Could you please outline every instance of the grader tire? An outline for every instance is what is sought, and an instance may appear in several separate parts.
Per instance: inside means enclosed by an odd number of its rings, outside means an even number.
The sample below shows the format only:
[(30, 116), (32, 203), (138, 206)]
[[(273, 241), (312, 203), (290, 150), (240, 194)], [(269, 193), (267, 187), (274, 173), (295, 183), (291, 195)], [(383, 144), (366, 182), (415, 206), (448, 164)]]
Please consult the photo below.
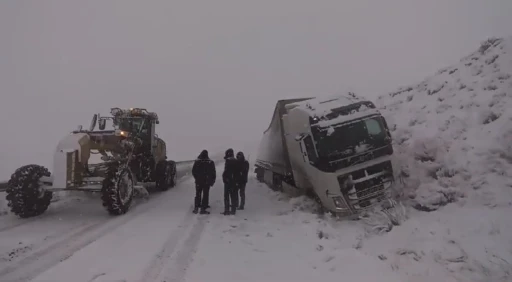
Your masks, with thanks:
[(39, 179), (44, 176), (48, 177), (51, 175), (47, 168), (33, 164), (32, 164), (19, 167), (12, 175), (8, 183), (8, 187), (6, 190), (6, 199), (10, 208), (12, 213), (13, 213), (21, 218), (27, 218), (37, 216), (43, 214), (48, 208), (51, 202), (53, 195), (52, 191), (46, 191), (42, 190), (39, 183)]
[(115, 165), (108, 168), (106, 177), (103, 182), (102, 187), (102, 199), (103, 205), (111, 215), (121, 215), (126, 213), (129, 209), (132, 203), (134, 195), (134, 177), (130, 169), (126, 167), (119, 167)]

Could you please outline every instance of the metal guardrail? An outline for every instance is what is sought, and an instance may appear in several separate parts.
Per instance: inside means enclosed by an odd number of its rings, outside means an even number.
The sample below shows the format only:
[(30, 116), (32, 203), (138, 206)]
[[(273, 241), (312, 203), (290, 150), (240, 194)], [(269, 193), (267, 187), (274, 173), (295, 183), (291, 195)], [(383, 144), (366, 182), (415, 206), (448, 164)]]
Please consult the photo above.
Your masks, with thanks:
[[(185, 161), (177, 161), (176, 164), (178, 165), (182, 165), (186, 166), (187, 165), (191, 165), (193, 164), (195, 160), (189, 160)], [(2, 181), (4, 182), (0, 182), (0, 192), (5, 192), (8, 186), (8, 181)], [(217, 166), (221, 161), (222, 160), (214, 160)]]

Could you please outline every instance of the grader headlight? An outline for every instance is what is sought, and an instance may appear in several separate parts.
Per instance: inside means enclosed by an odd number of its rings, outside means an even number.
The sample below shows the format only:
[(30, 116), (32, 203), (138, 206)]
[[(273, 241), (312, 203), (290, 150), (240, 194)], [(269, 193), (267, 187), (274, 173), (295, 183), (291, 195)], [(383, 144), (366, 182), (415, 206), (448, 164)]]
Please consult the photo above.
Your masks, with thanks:
[(128, 137), (129, 136), (129, 132), (121, 130), (116, 130), (115, 133), (116, 136)]

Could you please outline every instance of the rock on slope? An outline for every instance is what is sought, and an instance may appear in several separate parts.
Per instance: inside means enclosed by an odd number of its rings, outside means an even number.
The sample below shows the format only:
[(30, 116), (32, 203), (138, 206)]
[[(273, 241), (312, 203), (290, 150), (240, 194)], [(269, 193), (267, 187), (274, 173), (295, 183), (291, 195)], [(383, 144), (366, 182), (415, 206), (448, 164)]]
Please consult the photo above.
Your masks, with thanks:
[(400, 172), (407, 182), (405, 195), (415, 199), (415, 207), (422, 210), (430, 211), (461, 198), (477, 201), (481, 204), (491, 207), (511, 206), (512, 200), (512, 41), (511, 37), (504, 39), (490, 39), (481, 44), (479, 50), (461, 60), (458, 64), (444, 69), (416, 85), (401, 88), (396, 92), (379, 97), (378, 102), (387, 118), (395, 140), (398, 156), (398, 164), (403, 167)]
[[(381, 253), (394, 256), (397, 268), (411, 281), (434, 281), (438, 279), (453, 281), (511, 281), (512, 277), (512, 177), (512, 38), (489, 39), (482, 43), (479, 49), (453, 66), (442, 70), (418, 84), (401, 88), (397, 91), (378, 98), (377, 103), (385, 116), (392, 131), (397, 155), (395, 168), (400, 183), (396, 192), (416, 209), (410, 219), (381, 238), (368, 239), (365, 249), (376, 254)], [(402, 253), (421, 254), (404, 265)]]

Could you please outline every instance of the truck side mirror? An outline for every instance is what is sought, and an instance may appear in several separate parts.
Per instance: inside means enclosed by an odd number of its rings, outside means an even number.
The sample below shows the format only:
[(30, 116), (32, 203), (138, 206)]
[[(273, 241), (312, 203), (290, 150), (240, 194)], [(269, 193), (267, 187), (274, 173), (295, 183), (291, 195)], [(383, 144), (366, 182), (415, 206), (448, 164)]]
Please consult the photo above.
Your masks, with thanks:
[(100, 119), (98, 123), (99, 124), (99, 128), (100, 130), (104, 130), (106, 126), (106, 119)]
[(90, 126), (89, 131), (93, 131), (96, 125), (97, 120), (98, 118), (98, 114), (94, 114), (92, 119), (91, 122)]

